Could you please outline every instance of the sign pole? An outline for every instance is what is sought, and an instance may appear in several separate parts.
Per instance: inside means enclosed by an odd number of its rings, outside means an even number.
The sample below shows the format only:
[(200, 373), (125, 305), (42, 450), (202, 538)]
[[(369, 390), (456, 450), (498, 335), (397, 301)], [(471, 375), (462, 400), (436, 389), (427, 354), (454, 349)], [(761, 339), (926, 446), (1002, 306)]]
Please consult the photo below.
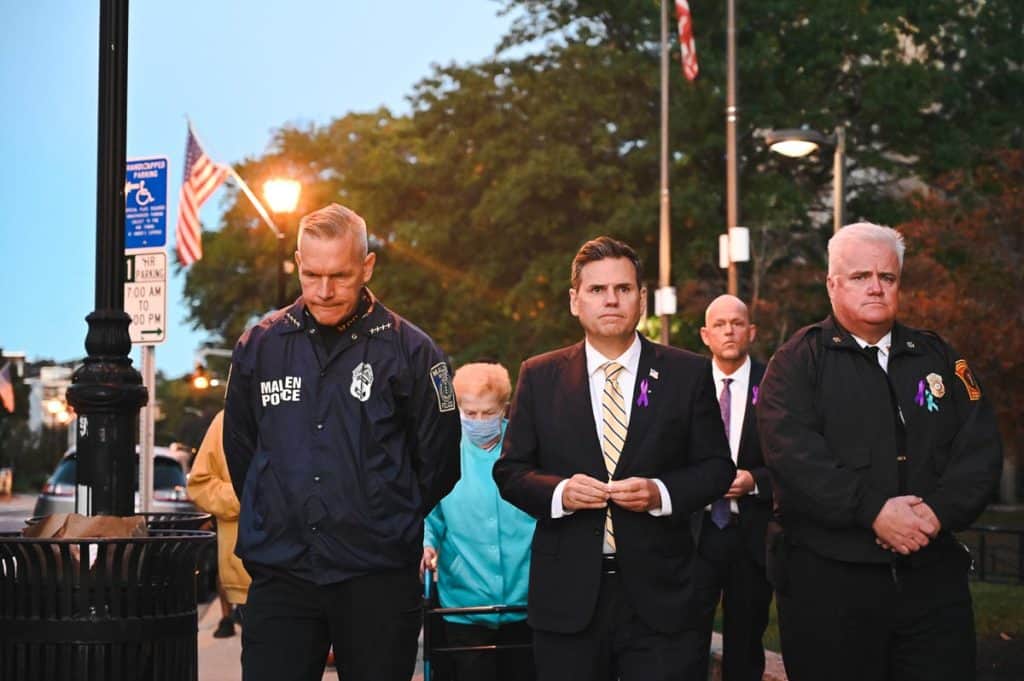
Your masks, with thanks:
[(149, 397), (148, 402), (141, 410), (140, 417), (140, 447), (139, 484), (140, 504), (142, 512), (150, 512), (152, 508), (153, 478), (153, 456), (155, 432), (155, 410), (154, 406), (156, 402), (155, 387), (155, 347), (151, 345), (143, 345), (141, 349), (141, 366), (144, 384), (147, 388)]

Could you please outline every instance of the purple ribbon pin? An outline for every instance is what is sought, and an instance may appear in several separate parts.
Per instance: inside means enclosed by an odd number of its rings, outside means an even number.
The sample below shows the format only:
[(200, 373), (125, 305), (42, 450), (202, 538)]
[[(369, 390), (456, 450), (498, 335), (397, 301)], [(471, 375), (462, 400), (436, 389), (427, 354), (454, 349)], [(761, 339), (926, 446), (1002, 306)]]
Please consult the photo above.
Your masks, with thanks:
[(919, 381), (918, 390), (917, 394), (915, 398), (915, 402), (920, 406), (925, 406), (925, 399), (926, 381), (922, 379)]
[(759, 386), (755, 384), (752, 388), (752, 397), (751, 401), (752, 405), (757, 405), (759, 398)]
[(640, 385), (639, 395), (636, 401), (637, 406), (646, 407), (650, 406), (648, 397), (649, 385), (647, 379), (643, 379)]

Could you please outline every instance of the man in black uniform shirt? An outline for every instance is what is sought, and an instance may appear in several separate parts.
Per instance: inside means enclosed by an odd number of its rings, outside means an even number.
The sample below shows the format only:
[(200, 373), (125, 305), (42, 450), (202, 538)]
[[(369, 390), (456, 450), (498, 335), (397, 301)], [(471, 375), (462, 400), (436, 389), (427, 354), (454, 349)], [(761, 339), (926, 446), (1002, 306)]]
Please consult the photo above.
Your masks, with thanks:
[(762, 382), (757, 412), (764, 456), (774, 480), (777, 522), (769, 529), (768, 568), (777, 592), (783, 655), (791, 681), (838, 680), (962, 681), (975, 678), (975, 649), (972, 607), (967, 584), (970, 556), (951, 533), (968, 527), (991, 498), (1001, 470), (1001, 445), (993, 413), (965, 360), (935, 333), (908, 328), (896, 322), (904, 246), (900, 233), (867, 222), (844, 227), (830, 242), (827, 286), (834, 314), (827, 319), (797, 332), (772, 358)]

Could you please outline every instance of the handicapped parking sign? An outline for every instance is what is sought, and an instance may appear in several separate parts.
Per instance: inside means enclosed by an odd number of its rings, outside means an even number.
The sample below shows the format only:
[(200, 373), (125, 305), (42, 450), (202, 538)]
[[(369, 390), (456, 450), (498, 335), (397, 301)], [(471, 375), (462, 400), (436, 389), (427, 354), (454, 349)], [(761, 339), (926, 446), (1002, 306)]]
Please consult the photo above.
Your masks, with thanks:
[(168, 157), (132, 158), (126, 162), (125, 186), (125, 249), (162, 247), (166, 245), (167, 223)]

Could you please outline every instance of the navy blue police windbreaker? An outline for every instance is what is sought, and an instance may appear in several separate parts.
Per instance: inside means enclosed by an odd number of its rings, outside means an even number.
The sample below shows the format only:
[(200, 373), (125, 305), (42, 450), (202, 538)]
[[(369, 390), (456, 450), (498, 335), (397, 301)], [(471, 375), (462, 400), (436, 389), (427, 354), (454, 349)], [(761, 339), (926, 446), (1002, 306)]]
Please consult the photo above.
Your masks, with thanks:
[(323, 367), (312, 344), (316, 326), (300, 301), (271, 315), (243, 334), (234, 351), (225, 407), (224, 447), (231, 478), (241, 505), (236, 553), (250, 568), (262, 566), (326, 585), (377, 571), (417, 565), (422, 552), (423, 518), (459, 479), (460, 426), (449, 366), (443, 354), (424, 332), (374, 300), (368, 313), (345, 331)]

